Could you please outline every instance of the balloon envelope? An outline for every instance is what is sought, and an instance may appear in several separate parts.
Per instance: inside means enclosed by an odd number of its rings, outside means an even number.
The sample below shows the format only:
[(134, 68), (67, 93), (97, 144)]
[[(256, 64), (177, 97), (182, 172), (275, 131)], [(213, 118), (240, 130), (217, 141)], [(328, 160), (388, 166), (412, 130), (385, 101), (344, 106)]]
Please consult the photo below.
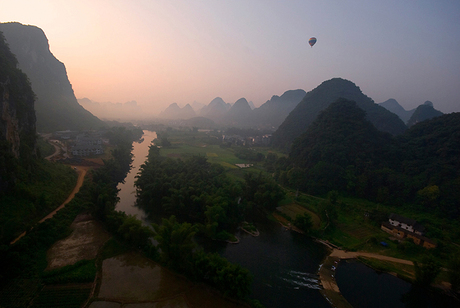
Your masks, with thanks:
[(309, 39), (309, 43), (312, 48), (314, 44), (315, 44), (317, 40), (315, 37), (312, 37)]

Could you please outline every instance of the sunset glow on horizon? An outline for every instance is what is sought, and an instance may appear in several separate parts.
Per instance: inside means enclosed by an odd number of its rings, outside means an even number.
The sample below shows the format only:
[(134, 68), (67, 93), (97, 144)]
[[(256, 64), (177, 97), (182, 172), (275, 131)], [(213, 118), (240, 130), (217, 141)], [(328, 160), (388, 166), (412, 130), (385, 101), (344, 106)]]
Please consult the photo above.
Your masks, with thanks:
[[(455, 1), (380, 2), (358, 1), (276, 1), (250, 0), (222, 1), (136, 0), (94, 1), (22, 0), (10, 1), (0, 0), (0, 22), (18, 22), (37, 26), (43, 30), (48, 39), (51, 51), (59, 61), (63, 62), (77, 98), (88, 97), (91, 101), (121, 103), (134, 100), (148, 112), (159, 113), (172, 103), (182, 106), (195, 101), (206, 105), (216, 97), (222, 97), (228, 104), (244, 97), (259, 107), (274, 95), (281, 95), (287, 90), (302, 89), (308, 92), (326, 80), (337, 77), (350, 80), (378, 104), (393, 97), (407, 110), (412, 109), (428, 100), (432, 101), (436, 109), (446, 113), (460, 111), (460, 3)], [(307, 41), (314, 36), (318, 41), (312, 49)]]

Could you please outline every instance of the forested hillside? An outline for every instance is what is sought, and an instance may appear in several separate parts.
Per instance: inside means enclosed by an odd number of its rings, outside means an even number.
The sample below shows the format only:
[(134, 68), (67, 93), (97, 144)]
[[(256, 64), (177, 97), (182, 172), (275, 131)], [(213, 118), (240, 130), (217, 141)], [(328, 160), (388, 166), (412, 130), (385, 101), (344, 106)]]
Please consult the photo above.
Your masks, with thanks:
[(433, 105), (429, 100), (422, 105), (418, 106), (414, 111), (410, 118), (407, 122), (407, 126), (410, 127), (413, 125), (426, 120), (443, 115), (444, 114), (440, 111), (434, 109)]
[(316, 118), (321, 111), (325, 109), (339, 98), (344, 98), (350, 100), (355, 101), (358, 106), (366, 112), (366, 117), (378, 130), (397, 135), (408, 129), (399, 117), (382, 107), (376, 104), (368, 97), (361, 92), (360, 88), (350, 81), (339, 78), (335, 78), (324, 82), (316, 88), (306, 94), (304, 98), (288, 116), (273, 135), (273, 146), (288, 151), (294, 139), (301, 135)]
[(279, 164), (277, 178), (284, 184), (314, 194), (324, 194), (332, 190), (388, 204), (419, 204), (430, 210), (442, 211), (446, 215), (460, 216), (458, 204), (460, 197), (457, 187), (460, 183), (460, 117), (459, 113), (450, 114), (417, 124), (401, 136), (395, 137), (379, 131), (365, 119), (365, 113), (353, 102), (341, 99), (330, 105), (294, 143), (287, 163)]

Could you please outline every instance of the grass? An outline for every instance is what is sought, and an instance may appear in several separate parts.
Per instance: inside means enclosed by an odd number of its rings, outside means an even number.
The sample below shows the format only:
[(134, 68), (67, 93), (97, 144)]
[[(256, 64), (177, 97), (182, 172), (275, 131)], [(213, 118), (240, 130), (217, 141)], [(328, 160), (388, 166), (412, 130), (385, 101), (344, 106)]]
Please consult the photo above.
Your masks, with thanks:
[(42, 157), (46, 157), (52, 155), (55, 151), (55, 150), (54, 146), (50, 144), (41, 137), (40, 136), (37, 140), (37, 144)]
[(304, 215), (302, 214), (307, 213), (311, 216), (314, 230), (315, 229), (319, 229), (321, 224), (321, 220), (317, 214), (296, 203), (289, 203), (291, 204), (284, 205), (277, 208), (280, 212), (289, 217), (290, 217), (291, 221), (295, 220), (298, 214), (299, 215)]
[(378, 271), (388, 272), (394, 274), (398, 277), (410, 282), (412, 282), (415, 278), (415, 270), (413, 265), (410, 265), (381, 260), (370, 258), (358, 257), (358, 260), (367, 265)]
[(93, 282), (95, 278), (97, 270), (95, 264), (95, 260), (81, 260), (72, 265), (64, 266), (64, 267), (42, 273), (42, 279), (45, 284), (53, 284), (74, 283), (78, 283)]

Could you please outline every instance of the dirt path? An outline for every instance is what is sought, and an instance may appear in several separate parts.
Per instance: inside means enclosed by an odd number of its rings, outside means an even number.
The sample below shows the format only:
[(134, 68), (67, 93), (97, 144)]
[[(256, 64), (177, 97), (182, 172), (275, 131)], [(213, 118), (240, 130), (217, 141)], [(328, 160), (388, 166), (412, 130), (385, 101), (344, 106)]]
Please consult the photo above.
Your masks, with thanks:
[(51, 160), (54, 157), (60, 154), (60, 147), (54, 143), (49, 142), (49, 144), (53, 145), (55, 149), (55, 152), (52, 154), (44, 158), (47, 160)]
[(329, 255), (332, 257), (336, 257), (340, 259), (349, 259), (356, 258), (360, 256), (368, 258), (372, 258), (387, 261), (404, 264), (411, 265), (413, 265), (413, 262), (409, 260), (395, 258), (377, 254), (364, 252), (349, 252), (337, 249), (333, 249), (332, 253)]
[[(38, 222), (41, 223), (47, 219), (52, 217), (61, 209), (72, 200), (76, 193), (78, 192), (82, 185), (86, 174), (89, 167), (83, 166), (78, 166), (77, 169), (78, 176), (77, 183), (73, 190), (65, 201), (57, 208), (42, 219)], [(10, 243), (10, 244), (14, 244), (16, 242), (26, 234), (26, 232), (23, 232), (23, 233)], [(71, 167), (74, 168), (74, 166)]]
[(72, 168), (77, 168), (78, 177), (76, 186), (66, 200), (57, 208), (52, 212), (39, 221), (39, 223), (41, 223), (47, 219), (52, 217), (61, 209), (72, 200), (76, 193), (78, 192), (82, 185), (86, 174), (89, 167), (80, 166), (76, 167), (72, 166)]

